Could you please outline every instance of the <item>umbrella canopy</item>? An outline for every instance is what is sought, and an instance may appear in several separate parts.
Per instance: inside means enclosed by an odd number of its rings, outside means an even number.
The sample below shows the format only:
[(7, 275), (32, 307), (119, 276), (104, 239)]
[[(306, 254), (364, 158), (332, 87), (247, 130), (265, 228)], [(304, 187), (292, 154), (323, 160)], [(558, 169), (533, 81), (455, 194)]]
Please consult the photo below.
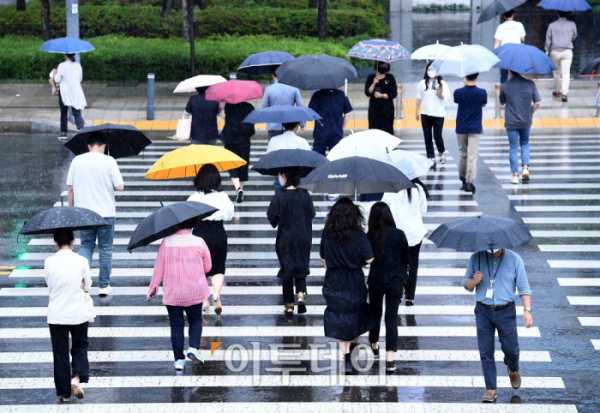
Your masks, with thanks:
[(592, 61), (586, 64), (586, 65), (581, 72), (579, 76), (585, 77), (589, 76), (593, 79), (594, 76), (600, 76), (600, 58), (597, 58)]
[(349, 157), (358, 156), (369, 158), (374, 158), (392, 150), (401, 143), (401, 139), (397, 138), (389, 133), (376, 129), (369, 129), (348, 136), (342, 139), (329, 153), (327, 158), (331, 161)]
[(171, 179), (191, 177), (195, 177), (202, 166), (206, 164), (212, 164), (216, 166), (219, 171), (225, 171), (243, 166), (247, 163), (244, 159), (230, 151), (221, 147), (210, 145), (196, 145), (192, 144), (172, 151), (164, 155), (156, 161), (154, 165), (146, 172), (145, 177), (148, 179)]
[(460, 77), (464, 77), (471, 74), (484, 72), (488, 71), (500, 61), (497, 56), (485, 47), (478, 45), (467, 45), (461, 44), (461, 45), (450, 48), (436, 59), (432, 65), (436, 70), (439, 75), (455, 76)]
[(428, 238), (439, 248), (450, 248), (459, 251), (477, 252), (492, 249), (513, 248), (526, 242), (530, 241), (532, 237), (529, 232), (510, 218), (485, 215), (474, 217), (456, 219), (451, 222), (440, 225)]
[(300, 176), (305, 177), (316, 168), (329, 162), (326, 158), (317, 152), (299, 149), (283, 149), (275, 151), (269, 152), (258, 161), (254, 165), (251, 169), (263, 175), (268, 175), (277, 176), (280, 168), (297, 167), (300, 169)]
[(47, 41), (38, 49), (44, 51), (51, 53), (55, 53), (70, 54), (87, 52), (91, 51), (95, 49), (93, 45), (86, 41), (74, 38), (66, 37), (62, 38), (59, 38)]
[(253, 54), (246, 58), (238, 68), (238, 73), (254, 76), (260, 76), (274, 73), (277, 68), (286, 61), (294, 59), (292, 55), (286, 52), (276, 51), (269, 51)]
[(51, 234), (55, 229), (62, 228), (68, 228), (75, 230), (89, 229), (107, 226), (111, 225), (98, 214), (88, 209), (76, 207), (67, 207), (56, 207), (40, 212), (27, 221), (19, 232), (22, 235)]
[(415, 51), (411, 54), (411, 60), (433, 60), (437, 59), (440, 55), (452, 47), (438, 43), (440, 42), (438, 40), (435, 44), (428, 45), (420, 48)]
[(566, 12), (582, 11), (586, 11), (592, 8), (585, 0), (543, 0), (536, 5), (548, 10), (554, 10)]
[(346, 55), (348, 57), (352, 57), (364, 60), (372, 60), (390, 63), (396, 61), (411, 59), (410, 53), (403, 47), (399, 43), (381, 39), (374, 39), (361, 41), (351, 48)]
[(224, 82), (228, 81), (220, 75), (199, 75), (194, 77), (187, 79), (179, 83), (173, 93), (187, 93), (196, 92), (196, 88), (201, 87), (207, 87)]
[(127, 250), (129, 251), (149, 244), (155, 241), (173, 234), (178, 231), (178, 224), (194, 218), (200, 220), (213, 214), (217, 209), (209, 205), (202, 203), (191, 201), (184, 202), (179, 202), (160, 208), (147, 217), (137, 226), (132, 235)]
[(347, 60), (330, 56), (325, 54), (319, 55), (304, 55), (292, 60), (288, 60), (279, 67), (276, 72), (278, 82), (296, 87), (303, 90), (331, 89), (335, 89), (344, 85), (347, 80), (349, 82), (358, 78), (357, 70)]
[(549, 56), (534, 46), (522, 44), (506, 44), (493, 50), (493, 53), (501, 60), (494, 66), (503, 69), (507, 69), (520, 74), (539, 74), (543, 75), (551, 73), (556, 67)]
[(395, 167), (382, 162), (367, 158), (355, 156), (332, 161), (317, 168), (306, 177), (299, 186), (313, 192), (321, 193), (354, 194), (355, 198), (359, 194), (390, 192), (397, 192), (415, 185)]
[(391, 152), (381, 155), (375, 159), (392, 165), (398, 169), (411, 180), (427, 174), (433, 163), (433, 161), (415, 152), (400, 150), (395, 150)]
[(108, 123), (101, 125), (83, 128), (80, 132), (63, 145), (77, 155), (89, 152), (88, 144), (89, 140), (92, 136), (101, 135), (107, 143), (105, 151), (105, 154), (111, 156), (116, 159), (121, 158), (138, 155), (143, 149), (153, 143), (143, 133), (133, 126), (127, 125), (119, 125)]
[(254, 81), (240, 80), (230, 80), (228, 81), (210, 86), (206, 91), (205, 96), (206, 100), (213, 101), (224, 102), (230, 104), (236, 104), (248, 101), (249, 100), (261, 98), (263, 95), (263, 90), (259, 83)]
[(286, 123), (312, 121), (321, 119), (323, 118), (310, 108), (282, 105), (253, 110), (248, 116), (242, 121), (246, 123)]
[(491, 20), (506, 12), (511, 10), (525, 3), (527, 0), (495, 0), (492, 4), (485, 8), (481, 13), (477, 22), (479, 24), (489, 20)]

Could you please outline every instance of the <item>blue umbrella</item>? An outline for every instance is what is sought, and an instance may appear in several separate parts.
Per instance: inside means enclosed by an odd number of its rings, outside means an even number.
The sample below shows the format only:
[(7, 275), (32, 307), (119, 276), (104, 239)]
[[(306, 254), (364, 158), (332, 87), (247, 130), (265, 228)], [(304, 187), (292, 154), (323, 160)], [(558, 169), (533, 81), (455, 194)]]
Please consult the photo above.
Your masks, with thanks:
[(322, 119), (322, 117), (313, 110), (309, 108), (286, 105), (279, 105), (255, 110), (246, 117), (243, 122), (248, 123), (286, 123), (312, 121)]
[(67, 37), (63, 37), (65, 38), (60, 38), (51, 40), (46, 42), (41, 46), (39, 50), (45, 51), (51, 53), (71, 54), (87, 52), (91, 51), (95, 49), (89, 42), (83, 40)]
[(543, 52), (535, 46), (520, 44), (506, 44), (491, 51), (501, 60), (494, 67), (513, 71), (520, 74), (547, 74), (557, 69), (550, 58)]
[(279, 66), (286, 61), (294, 59), (294, 56), (286, 52), (276, 51), (267, 51), (269, 52), (264, 52), (253, 54), (246, 58), (238, 68), (238, 73), (254, 76), (259, 76), (274, 73)]
[(585, 0), (543, 0), (536, 5), (548, 10), (554, 10), (566, 12), (581, 11), (586, 11), (592, 8)]

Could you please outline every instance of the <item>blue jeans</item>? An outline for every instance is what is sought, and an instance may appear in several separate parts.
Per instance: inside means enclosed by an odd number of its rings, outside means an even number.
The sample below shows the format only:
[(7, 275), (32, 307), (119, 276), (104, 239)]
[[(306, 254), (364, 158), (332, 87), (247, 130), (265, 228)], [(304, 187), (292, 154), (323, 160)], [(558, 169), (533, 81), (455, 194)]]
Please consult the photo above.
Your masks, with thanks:
[(313, 142), (312, 150), (324, 156), (328, 147), (330, 151), (338, 144), (343, 137), (343, 133), (342, 135), (336, 136), (335, 135), (331, 136), (315, 138)]
[(500, 75), (501, 73), (500, 79), (500, 83), (502, 84), (506, 82), (507, 82), (508, 78), (508, 70), (506, 69), (500, 69)]
[(185, 359), (184, 350), (184, 333), (185, 321), (183, 316), (184, 310), (187, 315), (189, 324), (189, 347), (200, 349), (200, 342), (202, 331), (202, 303), (186, 307), (166, 305), (169, 317), (171, 332), (171, 340), (175, 361)]
[(93, 252), (96, 246), (96, 239), (98, 240), (99, 260), (99, 287), (102, 288), (109, 286), (112, 267), (113, 242), (114, 238), (115, 222), (115, 217), (103, 218), (112, 225), (109, 227), (101, 227), (93, 229), (81, 230), (80, 232), (81, 246), (79, 250), (79, 254), (87, 259), (91, 268)]
[(495, 346), (495, 331), (497, 328), (501, 348), (504, 354), (504, 364), (513, 372), (519, 371), (519, 348), (516, 321), (516, 306), (514, 305), (498, 311), (493, 311), (477, 302), (475, 309), (477, 332), (477, 337), (483, 373), (487, 390), (496, 390), (497, 378), (496, 367), (494, 358)]
[(530, 128), (525, 128), (521, 129), (506, 129), (509, 141), (510, 147), (509, 157), (511, 170), (514, 173), (519, 171), (519, 145), (521, 148), (521, 155), (522, 165), (530, 165), (530, 151), (529, 144)]

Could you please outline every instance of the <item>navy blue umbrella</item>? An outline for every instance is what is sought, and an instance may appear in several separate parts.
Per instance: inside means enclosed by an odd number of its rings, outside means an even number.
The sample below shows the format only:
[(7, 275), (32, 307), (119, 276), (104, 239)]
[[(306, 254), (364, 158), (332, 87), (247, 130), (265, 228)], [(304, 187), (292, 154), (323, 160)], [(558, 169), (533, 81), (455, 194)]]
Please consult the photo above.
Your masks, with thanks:
[(87, 52), (91, 51), (95, 49), (89, 42), (79, 39), (67, 37), (59, 38), (47, 41), (38, 49), (44, 51), (51, 53), (55, 53), (70, 54)]
[(276, 72), (278, 82), (293, 86), (303, 90), (331, 89), (335, 89), (345, 85), (345, 83), (358, 78), (357, 72), (353, 65), (345, 59), (333, 57), (325, 54), (319, 55), (304, 55), (292, 60), (286, 62), (279, 67)]
[(543, 0), (536, 5), (548, 10), (554, 10), (566, 12), (583, 11), (591, 10), (591, 6), (584, 0)]
[(89, 229), (111, 225), (98, 214), (88, 209), (76, 207), (66, 207), (56, 207), (40, 212), (27, 221), (19, 232), (22, 235), (51, 234), (55, 229), (64, 228), (69, 228), (73, 230)]
[(488, 250), (496, 250), (504, 248), (513, 248), (531, 240), (532, 236), (527, 230), (510, 218), (485, 215), (474, 217), (460, 218), (441, 225), (428, 237), (438, 248), (448, 248), (460, 251), (474, 252)]
[(287, 123), (311, 121), (323, 119), (320, 115), (313, 110), (309, 108), (286, 105), (280, 105), (254, 110), (242, 121), (246, 123)]
[(274, 73), (277, 68), (286, 61), (294, 59), (294, 56), (286, 52), (276, 51), (267, 51), (269, 52), (264, 52), (253, 54), (246, 58), (238, 68), (238, 73), (254, 76), (260, 76)]
[(153, 143), (143, 133), (133, 126), (127, 125), (119, 125), (108, 123), (100, 125), (84, 128), (76, 135), (63, 145), (76, 155), (80, 155), (89, 151), (88, 144), (89, 139), (95, 135), (101, 135), (107, 143), (105, 151), (105, 154), (109, 155), (116, 159), (121, 158), (138, 155), (143, 149)]
[(526, 2), (526, 0), (495, 0), (492, 4), (485, 8), (481, 13), (477, 22), (479, 24), (489, 20), (493, 19), (506, 12), (516, 8)]
[(503, 69), (507, 69), (520, 74), (548, 74), (557, 69), (550, 57), (535, 46), (521, 44), (506, 44), (491, 51), (501, 60), (494, 66)]
[(268, 153), (255, 163), (251, 169), (263, 175), (268, 175), (277, 176), (278, 172), (280, 168), (295, 167), (299, 168), (300, 172), (300, 176), (305, 177), (313, 170), (318, 167), (329, 162), (329, 160), (317, 152), (299, 149), (282, 149)]

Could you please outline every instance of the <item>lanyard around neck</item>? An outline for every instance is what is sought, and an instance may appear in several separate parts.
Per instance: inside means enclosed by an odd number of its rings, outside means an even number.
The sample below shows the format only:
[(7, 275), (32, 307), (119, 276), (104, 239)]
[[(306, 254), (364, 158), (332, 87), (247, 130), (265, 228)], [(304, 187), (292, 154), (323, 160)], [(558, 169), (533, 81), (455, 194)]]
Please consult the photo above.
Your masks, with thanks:
[[(498, 265), (495, 271), (494, 273), (493, 271), (493, 278), (492, 276), (492, 272), (490, 268), (489, 261), (487, 254), (486, 252), (486, 261), (488, 269), (488, 273), (490, 280), (495, 280), (497, 273), (501, 265), (504, 255), (504, 251), (503, 251), (501, 256), (498, 261)], [(493, 261), (493, 257), (492, 255), (492, 259)]]

